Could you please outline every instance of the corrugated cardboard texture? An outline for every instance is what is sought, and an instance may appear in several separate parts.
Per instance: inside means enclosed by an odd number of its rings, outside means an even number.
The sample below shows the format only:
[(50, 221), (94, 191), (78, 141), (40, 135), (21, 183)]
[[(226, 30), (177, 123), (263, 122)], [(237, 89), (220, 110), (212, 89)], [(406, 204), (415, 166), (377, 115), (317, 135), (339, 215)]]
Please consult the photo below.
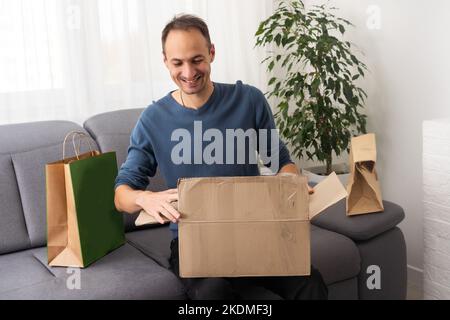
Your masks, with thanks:
[(217, 277), (267, 276), (310, 275), (310, 265), (309, 198), (306, 178), (298, 176), (260, 176), (256, 177), (194, 178), (180, 180), (178, 188), (179, 196), (178, 208), (182, 216), (179, 224), (180, 272), (181, 277)]

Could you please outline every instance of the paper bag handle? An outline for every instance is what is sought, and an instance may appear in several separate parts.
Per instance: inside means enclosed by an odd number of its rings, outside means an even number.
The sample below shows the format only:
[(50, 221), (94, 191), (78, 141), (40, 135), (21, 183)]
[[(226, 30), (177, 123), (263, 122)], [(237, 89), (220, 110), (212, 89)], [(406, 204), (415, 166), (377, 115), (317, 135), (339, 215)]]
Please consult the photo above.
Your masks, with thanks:
[[(61, 159), (65, 159), (65, 152), (66, 148), (65, 148), (67, 140), (71, 135), (72, 137), (72, 142), (77, 159), (78, 160), (79, 160), (80, 150), (81, 145), (81, 141), (84, 137), (88, 142), (89, 148), (92, 155), (93, 157), (95, 154), (93, 149), (88, 135), (83, 132), (77, 131), (71, 131), (65, 136), (63, 144), (63, 158)], [(79, 142), (78, 149), (75, 143), (75, 139), (77, 136), (81, 136)]]

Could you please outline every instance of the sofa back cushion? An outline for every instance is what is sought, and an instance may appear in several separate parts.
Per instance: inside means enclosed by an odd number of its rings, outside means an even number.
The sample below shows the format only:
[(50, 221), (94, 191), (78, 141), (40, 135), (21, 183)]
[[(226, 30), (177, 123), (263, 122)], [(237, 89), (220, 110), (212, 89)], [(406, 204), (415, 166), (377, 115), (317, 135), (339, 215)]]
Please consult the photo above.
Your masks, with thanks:
[[(0, 126), (0, 254), (46, 245), (46, 207), (45, 164), (62, 159), (62, 145), (65, 135), (72, 130), (85, 131), (82, 127), (74, 123), (65, 121), (49, 121), (32, 123), (7, 125)], [(70, 143), (67, 147), (66, 153), (68, 157), (75, 155)], [(88, 149), (87, 144), (82, 144), (81, 151), (85, 153)], [(97, 147), (93, 140), (93, 146)]]
[[(84, 127), (96, 141), (102, 152), (115, 151), (117, 155), (118, 169), (125, 162), (127, 155), (128, 148), (130, 144), (130, 135), (138, 120), (140, 115), (144, 109), (131, 109), (114, 111), (100, 114), (90, 118), (84, 123)], [(167, 189), (165, 182), (157, 170), (156, 175), (149, 179), (149, 185), (147, 189), (153, 191), (161, 191)], [(134, 222), (139, 214), (124, 214), (125, 229), (127, 232), (136, 229)]]

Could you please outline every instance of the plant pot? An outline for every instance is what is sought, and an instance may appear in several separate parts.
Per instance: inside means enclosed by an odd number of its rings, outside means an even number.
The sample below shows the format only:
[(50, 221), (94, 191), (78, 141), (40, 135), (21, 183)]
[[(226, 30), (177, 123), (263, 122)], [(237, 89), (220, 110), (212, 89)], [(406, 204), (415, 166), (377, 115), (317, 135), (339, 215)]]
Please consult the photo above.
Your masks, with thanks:
[[(327, 177), (326, 173), (326, 166), (322, 165), (323, 166), (318, 166), (306, 168), (302, 169), (302, 173), (307, 177), (309, 182), (319, 183)], [(348, 182), (349, 177), (350, 175), (348, 165), (344, 163), (339, 163), (341, 164), (332, 165), (332, 171), (336, 172), (336, 173), (342, 184), (346, 187)]]

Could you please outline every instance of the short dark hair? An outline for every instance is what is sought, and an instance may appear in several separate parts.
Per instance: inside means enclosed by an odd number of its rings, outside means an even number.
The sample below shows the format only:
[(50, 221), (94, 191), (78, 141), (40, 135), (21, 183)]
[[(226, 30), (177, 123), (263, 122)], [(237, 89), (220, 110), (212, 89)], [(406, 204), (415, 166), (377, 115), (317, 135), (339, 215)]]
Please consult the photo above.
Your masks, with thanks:
[(192, 28), (198, 29), (207, 41), (208, 48), (211, 48), (211, 41), (208, 27), (204, 20), (196, 16), (188, 14), (182, 14), (174, 17), (165, 27), (162, 32), (162, 45), (163, 53), (165, 53), (165, 45), (167, 37), (170, 31), (175, 30), (188, 30)]

